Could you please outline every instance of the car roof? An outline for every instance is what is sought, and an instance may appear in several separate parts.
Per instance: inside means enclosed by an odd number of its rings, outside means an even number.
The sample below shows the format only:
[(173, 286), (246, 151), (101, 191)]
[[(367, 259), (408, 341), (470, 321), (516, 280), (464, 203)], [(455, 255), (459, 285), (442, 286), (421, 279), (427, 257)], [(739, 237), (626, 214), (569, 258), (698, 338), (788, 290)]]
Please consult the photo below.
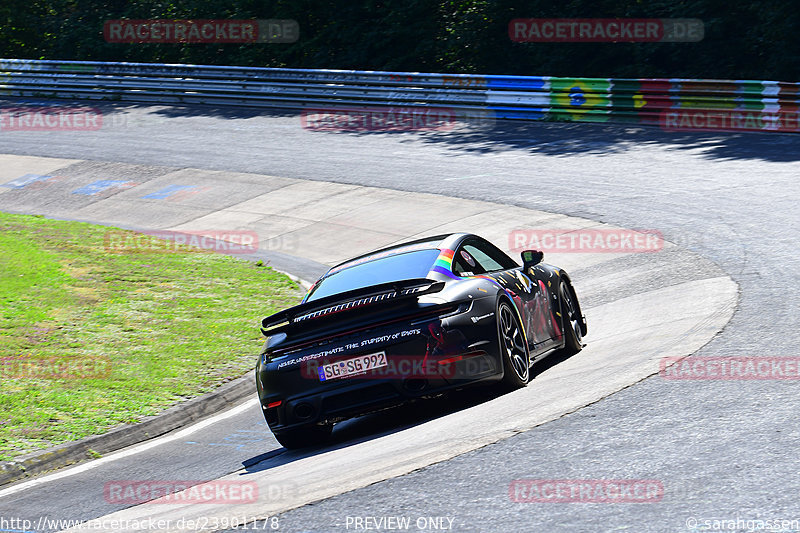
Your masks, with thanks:
[(323, 276), (323, 278), (334, 273), (347, 268), (382, 258), (400, 254), (412, 251), (429, 249), (431, 250), (449, 247), (463, 238), (472, 235), (461, 233), (452, 233), (426, 237), (420, 239), (409, 241), (372, 251), (362, 255), (349, 259), (334, 266)]

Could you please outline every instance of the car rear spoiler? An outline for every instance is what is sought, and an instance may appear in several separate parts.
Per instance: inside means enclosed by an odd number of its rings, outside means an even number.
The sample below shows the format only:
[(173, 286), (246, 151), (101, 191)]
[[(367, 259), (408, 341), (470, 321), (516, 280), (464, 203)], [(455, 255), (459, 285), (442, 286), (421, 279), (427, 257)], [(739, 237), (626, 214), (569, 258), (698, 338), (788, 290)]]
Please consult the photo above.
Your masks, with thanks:
[(261, 331), (263, 335), (269, 336), (289, 326), (305, 321), (319, 318), (388, 300), (395, 300), (435, 293), (441, 291), (446, 283), (442, 281), (437, 281), (424, 278), (413, 278), (365, 287), (329, 296), (295, 306), (279, 312), (263, 319)]

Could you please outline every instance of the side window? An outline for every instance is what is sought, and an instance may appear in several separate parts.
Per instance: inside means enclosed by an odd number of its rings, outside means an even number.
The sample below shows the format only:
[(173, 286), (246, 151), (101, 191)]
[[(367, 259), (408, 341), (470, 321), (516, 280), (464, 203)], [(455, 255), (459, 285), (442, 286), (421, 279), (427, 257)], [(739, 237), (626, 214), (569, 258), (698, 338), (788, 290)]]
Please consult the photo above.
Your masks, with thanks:
[(476, 275), (491, 272), (510, 269), (518, 267), (519, 265), (496, 247), (487, 241), (472, 239), (462, 244), (455, 252), (453, 260), (453, 272), (460, 276)]
[(461, 246), (454, 255), (453, 266), (454, 273), (460, 276), (467, 276), (485, 273), (486, 271), (467, 248), (467, 246)]
[(480, 267), (483, 272), (491, 272), (505, 269), (503, 265), (487, 253), (488, 250), (482, 249), (472, 243), (463, 246), (463, 251), (471, 255)]
[(464, 247), (477, 261), (484, 269), (487, 272), (517, 268), (519, 265), (507, 255), (488, 241), (476, 239), (465, 243)]

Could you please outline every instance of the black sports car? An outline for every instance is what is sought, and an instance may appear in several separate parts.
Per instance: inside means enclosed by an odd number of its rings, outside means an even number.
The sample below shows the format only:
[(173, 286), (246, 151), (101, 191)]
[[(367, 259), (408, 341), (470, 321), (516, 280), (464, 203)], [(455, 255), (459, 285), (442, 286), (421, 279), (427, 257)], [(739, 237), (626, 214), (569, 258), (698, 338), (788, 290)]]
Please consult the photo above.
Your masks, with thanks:
[(372, 252), (337, 265), (315, 282), (300, 304), (263, 319), (262, 332), (267, 338), (256, 369), (257, 389), (267, 423), (283, 447), (294, 448), (320, 443), (329, 435), (335, 422), (416, 399), (438, 395), (449, 390), (493, 381), (506, 388), (524, 387), (530, 379), (530, 365), (557, 350), (567, 355), (580, 351), (587, 326), (568, 275), (562, 269), (542, 263), (543, 253), (531, 250), (522, 252), (523, 268), (487, 240), (472, 234), (452, 234), (426, 238)]

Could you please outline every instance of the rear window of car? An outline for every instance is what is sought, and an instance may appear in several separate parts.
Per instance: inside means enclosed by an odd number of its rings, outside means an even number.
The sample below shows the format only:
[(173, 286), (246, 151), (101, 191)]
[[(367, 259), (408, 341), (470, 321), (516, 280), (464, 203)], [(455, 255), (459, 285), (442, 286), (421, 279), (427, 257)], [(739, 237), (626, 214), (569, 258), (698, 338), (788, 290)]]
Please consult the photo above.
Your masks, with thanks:
[(307, 297), (305, 301), (312, 301), (328, 296), (377, 284), (416, 278), (425, 278), (432, 267), (440, 252), (438, 249), (426, 249), (389, 256), (353, 266), (339, 271), (322, 280)]

